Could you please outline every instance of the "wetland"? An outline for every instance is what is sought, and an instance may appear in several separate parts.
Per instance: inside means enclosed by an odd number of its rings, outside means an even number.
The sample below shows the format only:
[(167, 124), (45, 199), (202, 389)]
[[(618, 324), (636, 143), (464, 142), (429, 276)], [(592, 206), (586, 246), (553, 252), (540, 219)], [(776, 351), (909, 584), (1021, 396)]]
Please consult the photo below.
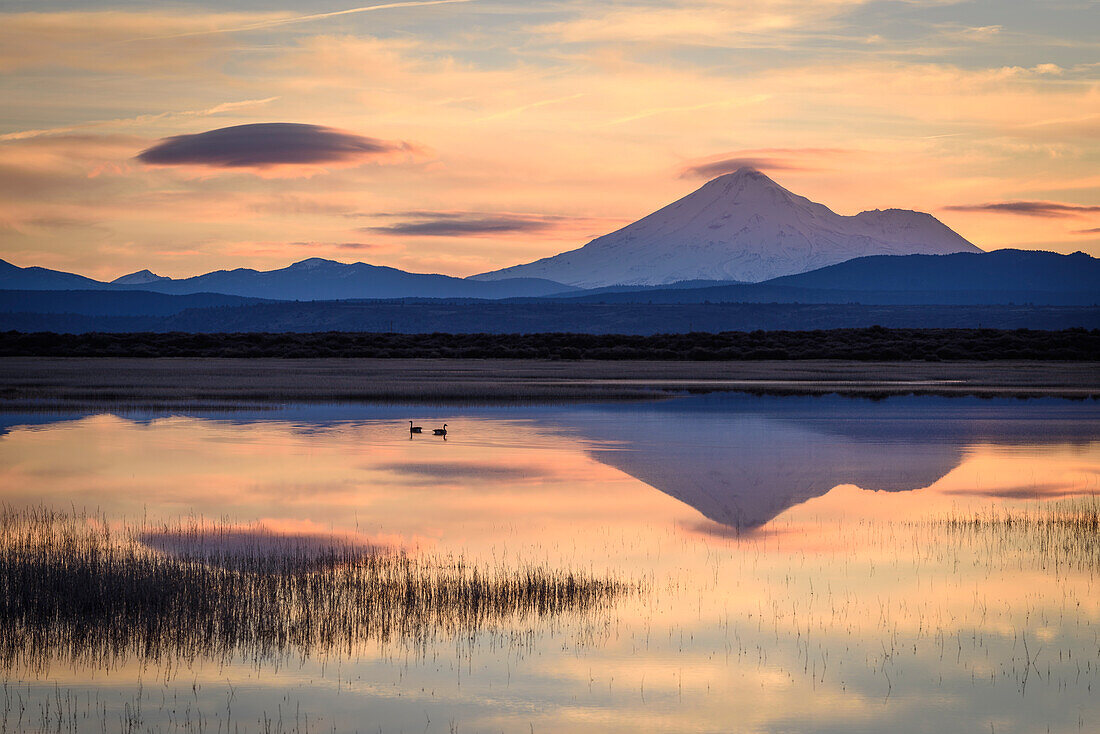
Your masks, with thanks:
[[(728, 392), (729, 373), (696, 371), (687, 386), (672, 368), (636, 366), (642, 373), (593, 367), (580, 388), (515, 390), (532, 373), (516, 363), (493, 395), (440, 391), (421, 402), (323, 392), (264, 401), (184, 389), (172, 397), (166, 376), (138, 401), (113, 391), (140, 373), (101, 369), (102, 380), (80, 394), (54, 379), (51, 400), (25, 392), (0, 415), (0, 666), (2, 731), (737, 731), (760, 732), (1091, 731), (1100, 720), (1095, 688), (1100, 684), (1100, 437), (1100, 411), (1082, 367), (1073, 400), (1052, 390), (1027, 398), (949, 387), (943, 395), (902, 383), (863, 395), (801, 394), (791, 380), (813, 381), (815, 365), (798, 365), (784, 391)], [(920, 365), (884, 374), (896, 380), (995, 380), (976, 369), (963, 378)], [(303, 381), (277, 370), (268, 378), (303, 392)], [(851, 377), (840, 365), (823, 365), (832, 381)], [(42, 386), (58, 375), (48, 371), (25, 378)], [(170, 359), (142, 369), (180, 370)], [(350, 391), (352, 376), (327, 385)]]

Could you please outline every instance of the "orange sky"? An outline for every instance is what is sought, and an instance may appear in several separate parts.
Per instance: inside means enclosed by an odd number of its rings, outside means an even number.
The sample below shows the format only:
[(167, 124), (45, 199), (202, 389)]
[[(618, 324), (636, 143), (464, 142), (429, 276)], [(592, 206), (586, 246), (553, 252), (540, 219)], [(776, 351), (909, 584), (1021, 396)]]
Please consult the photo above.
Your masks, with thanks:
[[(687, 194), (705, 180), (687, 169), (726, 160), (755, 162), (779, 183), (843, 214), (891, 206), (929, 211), (979, 246), (1100, 252), (1100, 75), (1095, 8), (1089, 3), (815, 0), (521, 3), (487, 0), (392, 3), (376, 8), (325, 2), (184, 2), (170, 6), (138, 1), (41, 3), (13, 0), (0, 15), (0, 257), (21, 266), (40, 265), (109, 279), (144, 267), (175, 277), (230, 267), (274, 268), (315, 256), (463, 276), (569, 250)], [(202, 156), (153, 162), (136, 157), (168, 137), (273, 121), (332, 128), (340, 150), (319, 154), (315, 138), (280, 144), (278, 153), (296, 160), (276, 163), (246, 155), (232, 164)]]

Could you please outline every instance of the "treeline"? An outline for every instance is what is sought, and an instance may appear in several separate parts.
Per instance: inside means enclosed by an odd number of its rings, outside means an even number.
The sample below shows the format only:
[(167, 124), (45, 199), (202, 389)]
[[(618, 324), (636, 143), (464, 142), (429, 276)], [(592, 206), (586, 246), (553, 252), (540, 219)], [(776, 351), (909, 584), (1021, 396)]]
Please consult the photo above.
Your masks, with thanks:
[(92, 315), (81, 313), (0, 312), (0, 330), (70, 333), (112, 332), (264, 333), (361, 332), (421, 334), (439, 332), (459, 334), (486, 333), (505, 335), (559, 332), (610, 335), (653, 335), (696, 332), (859, 329), (876, 325), (899, 329), (971, 329), (975, 328), (1055, 330), (1073, 328), (1100, 328), (1100, 306), (1080, 307), (1008, 305), (871, 306), (858, 304), (772, 303), (620, 304), (531, 302), (524, 303), (425, 301), (354, 301), (284, 302), (188, 309), (165, 316)]
[(641, 336), (564, 333), (496, 334), (319, 332), (313, 333), (100, 333), (75, 334), (0, 332), (0, 356), (88, 357), (341, 358), (429, 358), (701, 361), (834, 359), (868, 361), (1033, 360), (1100, 361), (1100, 329), (1075, 328), (1055, 331), (983, 329), (891, 329), (874, 326), (866, 328), (799, 331), (701, 332)]

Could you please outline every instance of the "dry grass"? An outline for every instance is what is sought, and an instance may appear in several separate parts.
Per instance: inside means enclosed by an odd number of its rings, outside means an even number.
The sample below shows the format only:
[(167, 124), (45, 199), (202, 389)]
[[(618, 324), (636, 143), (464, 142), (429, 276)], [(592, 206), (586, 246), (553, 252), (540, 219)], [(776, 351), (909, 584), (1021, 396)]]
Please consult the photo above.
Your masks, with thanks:
[(0, 512), (0, 667), (41, 670), (57, 659), (104, 668), (133, 657), (171, 667), (175, 661), (203, 658), (226, 661), (240, 657), (258, 664), (278, 663), (288, 656), (349, 652), (361, 643), (399, 641), (419, 647), (441, 635), (467, 638), (508, 625), (510, 630), (561, 615), (588, 615), (607, 609), (617, 597), (635, 587), (621, 580), (591, 576), (543, 566), (493, 567), (470, 565), (460, 557), (423, 557), (346, 542), (307, 543), (269, 533), (248, 533), (242, 542), (239, 528), (195, 523), (157, 528), (137, 526), (113, 533), (103, 518), (39, 509)]
[(980, 546), (986, 558), (1003, 558), (1024, 554), (1056, 572), (1063, 566), (1095, 572), (1100, 570), (1100, 496), (1084, 496), (1053, 503), (1015, 509), (995, 506), (972, 512), (956, 512), (916, 524), (945, 531), (948, 539), (956, 542)]

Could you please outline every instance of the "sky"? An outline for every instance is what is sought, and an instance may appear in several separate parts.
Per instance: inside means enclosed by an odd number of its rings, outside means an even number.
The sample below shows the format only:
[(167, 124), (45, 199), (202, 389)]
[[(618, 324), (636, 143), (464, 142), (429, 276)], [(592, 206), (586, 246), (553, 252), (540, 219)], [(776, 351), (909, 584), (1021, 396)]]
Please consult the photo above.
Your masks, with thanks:
[(1008, 247), (1100, 254), (1100, 2), (1093, 0), (701, 0), (572, 2), (441, 0), (358, 5), (331, 0), (183, 2), (0, 0), (0, 258), (108, 279), (144, 268), (173, 278), (238, 267), (272, 269), (312, 257), (466, 276), (571, 250), (691, 192), (709, 178), (745, 165), (755, 166), (789, 189), (844, 214), (891, 206), (930, 212), (984, 250)]

